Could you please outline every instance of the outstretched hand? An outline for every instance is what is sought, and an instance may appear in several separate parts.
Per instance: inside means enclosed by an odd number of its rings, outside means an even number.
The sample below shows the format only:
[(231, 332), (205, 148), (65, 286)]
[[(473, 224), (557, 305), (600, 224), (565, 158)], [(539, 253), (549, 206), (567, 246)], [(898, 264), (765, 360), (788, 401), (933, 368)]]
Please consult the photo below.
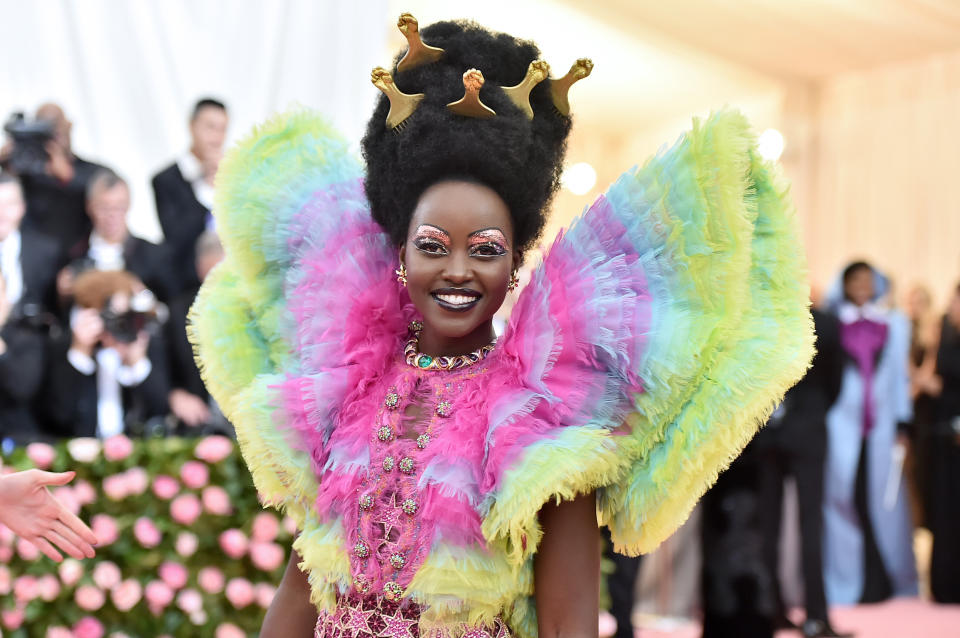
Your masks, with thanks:
[(96, 536), (82, 521), (69, 511), (47, 490), (47, 486), (58, 486), (68, 484), (75, 476), (75, 472), (54, 473), (33, 469), (0, 476), (0, 522), (7, 526), (17, 535), (33, 544), (48, 557), (57, 562), (63, 561), (55, 546), (76, 559), (91, 558), (95, 555), (93, 546), (97, 541)]

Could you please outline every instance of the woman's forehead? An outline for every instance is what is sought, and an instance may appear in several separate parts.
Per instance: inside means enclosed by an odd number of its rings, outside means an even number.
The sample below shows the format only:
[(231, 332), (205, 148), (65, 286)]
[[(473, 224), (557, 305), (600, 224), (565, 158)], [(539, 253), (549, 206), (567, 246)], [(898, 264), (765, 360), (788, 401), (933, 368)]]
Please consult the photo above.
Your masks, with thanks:
[(450, 181), (436, 184), (427, 189), (420, 198), (411, 220), (409, 233), (415, 233), (422, 228), (434, 228), (453, 238), (465, 238), (479, 232), (494, 229), (509, 237), (512, 233), (512, 223), (507, 205), (493, 190), (486, 186), (470, 182), (458, 181)]

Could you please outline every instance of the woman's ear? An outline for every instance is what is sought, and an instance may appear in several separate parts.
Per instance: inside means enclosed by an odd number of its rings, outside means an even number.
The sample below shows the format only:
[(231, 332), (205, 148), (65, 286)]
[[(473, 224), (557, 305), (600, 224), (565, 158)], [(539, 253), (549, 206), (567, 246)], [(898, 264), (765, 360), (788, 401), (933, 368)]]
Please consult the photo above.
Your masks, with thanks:
[(400, 248), (398, 257), (400, 265), (405, 263), (405, 252), (406, 244), (404, 243)]
[(518, 271), (522, 267), (523, 263), (523, 252), (519, 250), (515, 250), (513, 254), (513, 266), (512, 271)]

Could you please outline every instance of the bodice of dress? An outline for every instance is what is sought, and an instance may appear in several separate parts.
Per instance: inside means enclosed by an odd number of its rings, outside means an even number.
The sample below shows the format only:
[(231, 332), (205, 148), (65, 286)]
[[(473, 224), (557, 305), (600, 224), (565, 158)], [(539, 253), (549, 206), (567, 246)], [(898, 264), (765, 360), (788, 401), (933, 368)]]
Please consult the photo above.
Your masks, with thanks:
[[(348, 503), (337, 502), (346, 526), (353, 587), (338, 594), (336, 610), (320, 615), (315, 635), (336, 638), (345, 632), (353, 637), (374, 636), (418, 638), (421, 607), (404, 594), (430, 550), (443, 516), (458, 513), (435, 507), (431, 514), (423, 510), (432, 482), (431, 475), (440, 465), (436, 445), (443, 443), (443, 454), (456, 447), (468, 448), (474, 444), (447, 430), (457, 409), (468, 410), (463, 394), (477, 390), (482, 377), (489, 372), (485, 362), (456, 371), (421, 370), (398, 359), (372, 393), (357, 399), (368, 407), (358, 413), (371, 416), (367, 437), (369, 463), (356, 482)], [(455, 633), (476, 638), (506, 638), (510, 632), (499, 618), (491, 626), (462, 627)], [(479, 535), (479, 516), (473, 522)], [(376, 401), (375, 413), (368, 408)], [(336, 498), (343, 500), (342, 491)]]

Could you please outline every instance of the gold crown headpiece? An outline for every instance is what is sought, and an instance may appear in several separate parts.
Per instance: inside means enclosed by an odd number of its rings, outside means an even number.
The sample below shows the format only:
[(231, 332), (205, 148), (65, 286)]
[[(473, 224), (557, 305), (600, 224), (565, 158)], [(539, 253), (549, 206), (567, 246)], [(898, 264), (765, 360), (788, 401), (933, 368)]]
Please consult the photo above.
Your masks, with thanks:
[[(391, 130), (400, 131), (405, 121), (416, 111), (425, 94), (405, 94), (397, 87), (390, 72), (382, 67), (376, 67), (371, 74), (372, 83), (386, 95), (391, 105), (385, 123)], [(427, 45), (421, 39), (418, 22), (411, 13), (402, 13), (398, 21), (398, 28), (408, 41), (408, 50), (397, 65), (397, 71), (404, 71), (437, 61), (443, 57), (444, 49)], [(449, 110), (461, 116), (485, 119), (496, 116), (496, 112), (480, 101), (479, 92), (484, 83), (483, 73), (477, 69), (468, 69), (463, 75), (464, 97), (446, 105)], [(501, 87), (510, 100), (523, 111), (527, 119), (533, 119), (534, 113), (529, 101), (529, 95), (533, 88), (549, 76), (550, 68), (546, 61), (539, 59), (531, 62), (522, 81), (513, 87)], [(555, 110), (565, 117), (570, 114), (568, 95), (570, 86), (591, 74), (593, 62), (585, 57), (576, 61), (565, 76), (551, 80), (550, 91)]]

